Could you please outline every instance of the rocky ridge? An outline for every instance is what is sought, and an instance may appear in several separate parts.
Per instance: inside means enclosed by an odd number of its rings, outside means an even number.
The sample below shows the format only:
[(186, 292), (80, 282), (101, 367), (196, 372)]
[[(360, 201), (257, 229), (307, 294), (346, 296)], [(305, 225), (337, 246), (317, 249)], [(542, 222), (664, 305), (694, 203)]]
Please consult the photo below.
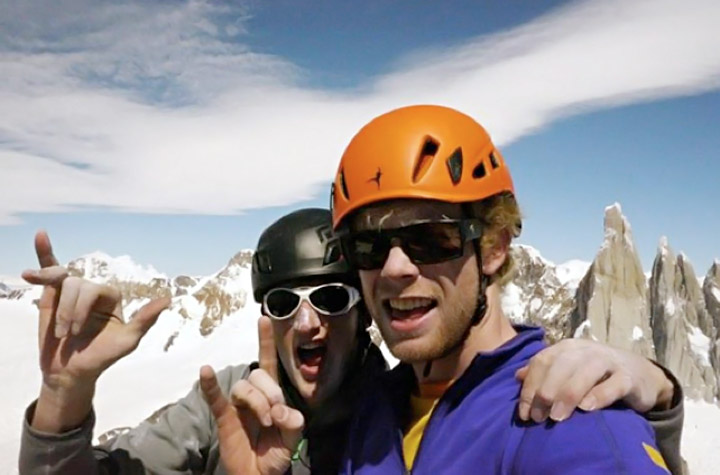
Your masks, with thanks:
[[(503, 309), (514, 322), (545, 326), (550, 341), (571, 337), (592, 338), (654, 358), (673, 372), (683, 385), (688, 396), (713, 402), (720, 394), (720, 259), (714, 262), (701, 282), (684, 254), (675, 255), (666, 239), (661, 239), (650, 277), (643, 273), (628, 220), (623, 216), (619, 204), (605, 209), (604, 238), (593, 263), (578, 261), (557, 265), (543, 258), (537, 250), (527, 245), (513, 245), (512, 252), (517, 264), (514, 276), (503, 292)], [(248, 304), (247, 297), (251, 295), (249, 273), (252, 251), (240, 251), (217, 273), (203, 277), (181, 275), (170, 278), (153, 269), (137, 266), (128, 258), (114, 258), (96, 253), (72, 261), (68, 264), (71, 274), (117, 286), (123, 291), (126, 317), (152, 298), (171, 296), (170, 318), (164, 317), (163, 335), (159, 342), (164, 352), (171, 351), (177, 339), (186, 337), (203, 338), (222, 328), (222, 323)], [(0, 284), (0, 299), (20, 300), (37, 298), (37, 290)]]

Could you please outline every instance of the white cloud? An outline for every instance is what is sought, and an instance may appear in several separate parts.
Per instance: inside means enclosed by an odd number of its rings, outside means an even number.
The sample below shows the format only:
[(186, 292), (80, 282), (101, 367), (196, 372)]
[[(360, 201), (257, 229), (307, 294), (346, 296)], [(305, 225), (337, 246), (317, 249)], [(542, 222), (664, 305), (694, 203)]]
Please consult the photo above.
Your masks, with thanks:
[(720, 21), (720, 3), (713, 0), (584, 1), (559, 9), (520, 27), (443, 50), (418, 51), (396, 63), (394, 69), (355, 93), (304, 89), (296, 84), (302, 72), (286, 59), (255, 53), (243, 44), (247, 14), (241, 6), (229, 7), (193, 0), (181, 7), (160, 2), (105, 4), (84, 0), (52, 3), (18, 2), (0, 7), (0, 18), (22, 21), (0, 20), (0, 109), (0, 190), (0, 224), (10, 224), (18, 213), (68, 210), (76, 206), (103, 206), (120, 210), (165, 213), (230, 213), (244, 209), (291, 203), (310, 197), (330, 181), (342, 150), (353, 133), (373, 116), (402, 104), (425, 102), (449, 104), (469, 113), (486, 125), (498, 143), (508, 143), (564, 115), (583, 110), (706, 91), (720, 87), (720, 39), (715, 30)]

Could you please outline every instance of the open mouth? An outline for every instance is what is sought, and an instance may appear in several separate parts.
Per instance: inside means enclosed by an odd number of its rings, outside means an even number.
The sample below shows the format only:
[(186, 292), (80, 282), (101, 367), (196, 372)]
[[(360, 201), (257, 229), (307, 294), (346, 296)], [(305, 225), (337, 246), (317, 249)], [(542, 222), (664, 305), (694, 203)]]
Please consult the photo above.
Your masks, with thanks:
[(307, 343), (299, 345), (296, 350), (297, 355), (297, 359), (300, 363), (299, 367), (300, 371), (305, 378), (311, 380), (316, 379), (322, 367), (327, 351), (327, 345), (323, 342), (316, 342), (312, 343)]
[(410, 298), (397, 298), (389, 299), (384, 303), (392, 320), (403, 320), (420, 318), (437, 306), (437, 302), (435, 299), (419, 297), (414, 297)]

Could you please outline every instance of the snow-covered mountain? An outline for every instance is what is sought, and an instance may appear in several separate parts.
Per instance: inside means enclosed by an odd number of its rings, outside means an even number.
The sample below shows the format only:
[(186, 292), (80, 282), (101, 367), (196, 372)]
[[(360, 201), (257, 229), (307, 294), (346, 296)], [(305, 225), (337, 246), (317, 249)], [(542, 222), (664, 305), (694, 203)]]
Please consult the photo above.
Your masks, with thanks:
[[(656, 357), (678, 376), (688, 396), (709, 402), (688, 402), (683, 450), (693, 474), (713, 474), (714, 467), (700, 447), (716, 447), (720, 441), (720, 408), (715, 404), (720, 376), (720, 261), (715, 261), (703, 279), (699, 281), (685, 255), (675, 256), (666, 240), (662, 239), (652, 272), (647, 276), (640, 268), (630, 226), (617, 204), (606, 209), (604, 238), (594, 262), (573, 260), (556, 266), (529, 245), (517, 245), (511, 249), (517, 271), (503, 293), (503, 308), (514, 321), (543, 325), (551, 341), (574, 336), (586, 336)], [(257, 355), (256, 326), (259, 307), (252, 299), (249, 269), (252, 253), (242, 250), (217, 272), (208, 276), (167, 276), (148, 266), (140, 266), (126, 256), (115, 258), (96, 252), (67, 263), (71, 274), (114, 285), (123, 291), (126, 318), (149, 300), (161, 296), (172, 296), (172, 304), (148, 333), (136, 351), (113, 366), (99, 381), (95, 402), (97, 416), (96, 436), (134, 425), (185, 394), (192, 385), (202, 364), (210, 364), (217, 368), (253, 360)], [(0, 467), (15, 467), (23, 409), (36, 397), (41, 382), (37, 363), (36, 310), (33, 304), (40, 290), (14, 281), (0, 281), (0, 312), (4, 322), (0, 336), (0, 380), (7, 382), (1, 398), (4, 410), (0, 416)]]
[[(199, 368), (207, 363), (219, 370), (229, 365), (252, 361), (257, 357), (257, 318), (260, 314), (259, 306), (252, 299), (249, 267), (251, 252), (243, 251), (234, 256), (223, 268), (210, 276), (198, 277), (181, 276), (169, 278), (149, 267), (138, 266), (126, 257), (115, 259), (96, 252), (66, 264), (72, 273), (99, 282), (111, 283), (123, 289), (125, 301), (125, 318), (129, 318), (135, 310), (157, 296), (172, 295), (172, 305), (160, 317), (133, 353), (119, 361), (100, 378), (94, 405), (98, 416), (95, 434), (99, 436), (109, 431), (135, 425), (162, 407), (187, 393), (197, 378)], [(41, 381), (38, 366), (37, 335), (37, 311), (33, 303), (40, 295), (40, 288), (4, 284), (0, 293), (0, 313), (3, 321), (0, 333), (0, 378), (4, 387), (0, 400), (4, 409), (0, 413), (0, 473), (16, 473), (19, 438), (23, 412), (28, 404), (37, 396)]]
[(502, 303), (504, 312), (515, 322), (545, 326), (549, 340), (553, 342), (569, 336), (568, 317), (574, 307), (574, 297), (577, 285), (582, 278), (590, 264), (586, 262), (576, 260), (558, 266), (543, 258), (537, 250), (528, 245), (515, 245), (511, 251), (515, 264), (515, 273), (512, 281), (507, 284), (504, 289)]

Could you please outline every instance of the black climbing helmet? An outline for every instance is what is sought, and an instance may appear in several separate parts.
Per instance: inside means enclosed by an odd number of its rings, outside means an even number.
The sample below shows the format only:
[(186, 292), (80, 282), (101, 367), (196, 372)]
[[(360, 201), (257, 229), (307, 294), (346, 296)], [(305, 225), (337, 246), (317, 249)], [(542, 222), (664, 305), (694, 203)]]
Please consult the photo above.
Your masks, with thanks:
[(265, 293), (272, 288), (285, 285), (294, 280), (318, 276), (325, 277), (359, 287), (356, 273), (351, 271), (342, 256), (339, 241), (333, 236), (331, 214), (329, 210), (317, 208), (308, 208), (293, 212), (281, 218), (268, 227), (260, 236), (252, 261), (251, 275), (254, 299), (260, 304)]

